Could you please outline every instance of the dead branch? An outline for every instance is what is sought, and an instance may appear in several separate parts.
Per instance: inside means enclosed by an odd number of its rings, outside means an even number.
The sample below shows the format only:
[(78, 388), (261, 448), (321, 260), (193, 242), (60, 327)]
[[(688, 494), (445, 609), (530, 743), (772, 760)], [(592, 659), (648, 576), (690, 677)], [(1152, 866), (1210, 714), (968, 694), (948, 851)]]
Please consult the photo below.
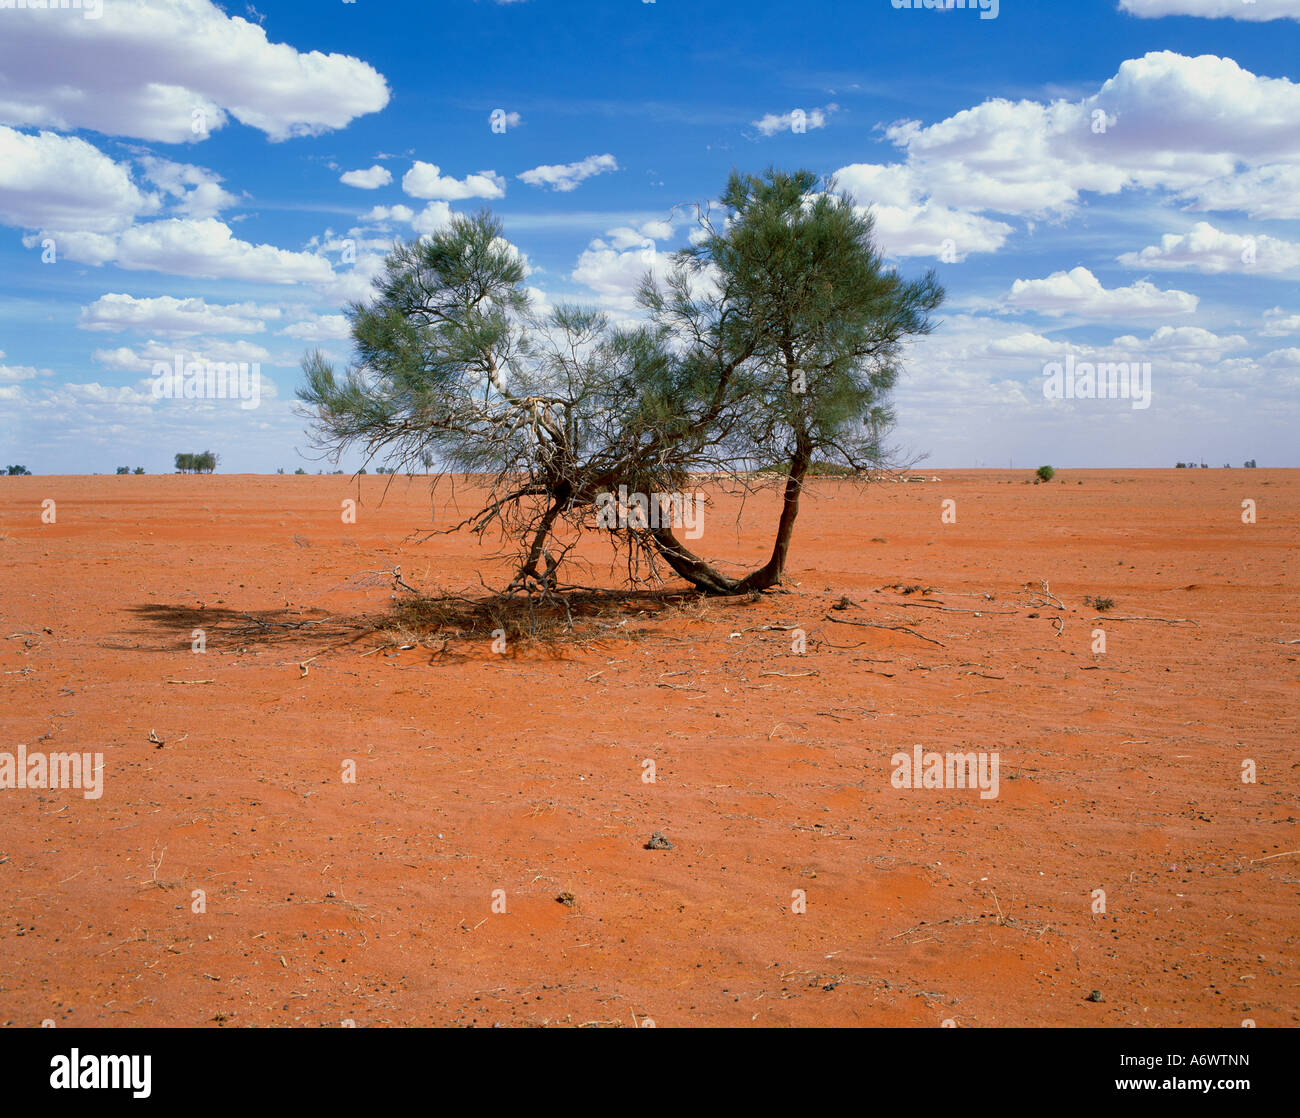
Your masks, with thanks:
[(828, 614), (825, 619), (834, 623), (848, 624), (852, 625), (905, 632), (918, 638), (941, 647), (947, 647), (941, 642), (927, 637), (905, 626), (862, 622), (836, 618)]

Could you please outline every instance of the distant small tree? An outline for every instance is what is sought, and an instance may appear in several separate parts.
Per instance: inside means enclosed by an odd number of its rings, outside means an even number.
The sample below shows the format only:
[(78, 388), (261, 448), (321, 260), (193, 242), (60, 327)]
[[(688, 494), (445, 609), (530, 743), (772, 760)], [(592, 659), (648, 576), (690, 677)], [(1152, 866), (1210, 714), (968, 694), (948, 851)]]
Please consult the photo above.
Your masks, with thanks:
[(1180, 461), (1176, 463), (1176, 469), (1182, 469), (1186, 468), (1187, 464)]
[(186, 473), (193, 472), (199, 473), (203, 472), (212, 473), (219, 461), (219, 457), (209, 450), (199, 454), (187, 453), (178, 453), (175, 457), (175, 465), (178, 472)]
[(294, 471), (295, 475), (305, 475), (306, 471), (301, 466)]
[(1045, 482), (1050, 482), (1055, 475), (1055, 471), (1053, 467), (1049, 465), (1043, 465), (1038, 468), (1036, 472), (1038, 479)]
[(144, 475), (146, 471), (142, 466), (137, 466), (133, 472), (136, 475)]
[(116, 475), (130, 475), (130, 468), (126, 466), (117, 466), (115, 472)]
[(31, 471), (26, 467), (22, 465), (9, 465), (6, 469), (7, 476), (31, 476)]

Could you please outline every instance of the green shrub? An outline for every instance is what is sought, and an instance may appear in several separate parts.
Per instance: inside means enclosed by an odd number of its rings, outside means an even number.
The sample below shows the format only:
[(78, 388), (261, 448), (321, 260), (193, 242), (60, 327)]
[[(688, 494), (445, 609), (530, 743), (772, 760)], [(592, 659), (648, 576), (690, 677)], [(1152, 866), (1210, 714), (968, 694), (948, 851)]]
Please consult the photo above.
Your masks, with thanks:
[(1053, 467), (1049, 465), (1039, 466), (1036, 472), (1037, 477), (1042, 481), (1051, 481), (1055, 475), (1055, 471)]

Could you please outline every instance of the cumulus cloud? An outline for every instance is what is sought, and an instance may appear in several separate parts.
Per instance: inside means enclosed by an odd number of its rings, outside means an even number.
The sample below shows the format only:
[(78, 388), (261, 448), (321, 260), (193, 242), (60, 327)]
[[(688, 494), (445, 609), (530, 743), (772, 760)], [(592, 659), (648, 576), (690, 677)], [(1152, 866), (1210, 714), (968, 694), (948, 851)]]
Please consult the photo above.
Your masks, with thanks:
[(6, 11), (0, 46), (0, 122), (65, 130), (88, 129), (111, 135), (174, 143), (199, 141), (232, 118), (279, 140), (342, 128), (358, 116), (383, 110), (390, 98), (386, 81), (372, 66), (351, 56), (300, 51), (287, 44), (270, 42), (261, 26), (227, 14), (209, 0), (112, 0), (102, 5), (102, 18), (91, 20), (29, 8)]
[(1288, 313), (1278, 306), (1265, 312), (1263, 325), (1259, 331), (1261, 337), (1277, 337), (1300, 336), (1300, 313)]
[(443, 201), (436, 201), (428, 204), (422, 211), (411, 218), (410, 223), (413, 230), (421, 235), (436, 232), (449, 224), (451, 220), (452, 212), (447, 202)]
[(392, 182), (392, 174), (388, 169), (378, 164), (364, 170), (354, 170), (346, 172), (340, 176), (340, 183), (362, 189), (376, 189)]
[(619, 170), (617, 161), (612, 154), (591, 155), (582, 161), (566, 164), (537, 166), (518, 175), (519, 179), (532, 186), (547, 186), (558, 192), (568, 192), (574, 190), (582, 181), (599, 174)]
[(360, 217), (360, 221), (368, 224), (383, 223), (394, 221), (409, 223), (413, 220), (415, 215), (413, 209), (401, 204), (390, 207), (376, 206)]
[(94, 331), (120, 331), (131, 330), (177, 336), (204, 334), (247, 334), (265, 332), (267, 319), (279, 318), (280, 308), (258, 305), (250, 302), (231, 304), (209, 304), (202, 298), (181, 299), (169, 296), (137, 298), (125, 293), (108, 293), (82, 308), (78, 320), (78, 328)]
[[(20, 381), (31, 379), (40, 376), (47, 376), (52, 375), (52, 371), (47, 369), (41, 369), (31, 366), (8, 365), (0, 363), (0, 384), (15, 384)], [(1, 358), (4, 353), (0, 353)]]
[(1128, 287), (1108, 289), (1085, 267), (1076, 267), (1068, 271), (1058, 271), (1044, 279), (1017, 279), (1003, 300), (1005, 307), (1053, 316), (1069, 314), (1102, 318), (1128, 317), (1135, 318), (1165, 317), (1193, 313), (1199, 303), (1196, 296), (1180, 290), (1160, 290), (1148, 281), (1142, 280)]
[(195, 218), (213, 217), (222, 210), (235, 204), (239, 198), (220, 187), (221, 177), (204, 168), (145, 155), (140, 161), (145, 178), (162, 189), (165, 195), (176, 199), (175, 209), (184, 215)]
[(1203, 273), (1248, 272), (1279, 275), (1300, 269), (1300, 244), (1262, 235), (1241, 235), (1224, 232), (1205, 222), (1199, 222), (1187, 234), (1164, 234), (1159, 246), (1147, 246), (1140, 251), (1120, 255), (1119, 262), (1130, 268), (1198, 271)]
[(1267, 21), (1282, 19), (1300, 20), (1300, 12), (1294, 0), (1120, 0), (1120, 9), (1138, 17), (1151, 18), (1175, 15), (1215, 18), (1228, 18), (1249, 21)]
[(1285, 220), (1300, 218), (1300, 164), (1270, 164), (1246, 171), (1241, 171), (1200, 184), (1184, 192), (1180, 197), (1187, 201), (1189, 209), (1207, 211), (1242, 211), (1252, 219)]
[(138, 347), (123, 346), (110, 349), (97, 349), (92, 354), (92, 360), (106, 368), (126, 372), (151, 372), (155, 364), (161, 362), (173, 365), (178, 358), (184, 363), (193, 361), (206, 362), (235, 362), (260, 363), (269, 361), (270, 355), (266, 349), (253, 343), (221, 341), (210, 339), (195, 339), (182, 346), (151, 340)]
[[(889, 126), (885, 135), (905, 153), (904, 163), (884, 166), (853, 164), (837, 173), (861, 200), (909, 208), (925, 200), (962, 211), (1027, 215), (1063, 215), (1077, 206), (1082, 191), (1113, 195), (1127, 189), (1166, 190), (1200, 208), (1239, 208), (1279, 215), (1296, 211), (1296, 179), (1291, 168), (1300, 163), (1300, 134), (1292, 124), (1300, 113), (1300, 85), (1287, 79), (1256, 76), (1230, 59), (1209, 55), (1191, 57), (1161, 50), (1125, 62), (1096, 92), (1077, 101), (989, 100), (928, 126), (907, 119)], [(1232, 184), (1241, 175), (1255, 175), (1253, 196)]]
[(402, 188), (405, 193), (417, 198), (453, 201), (477, 197), (492, 199), (503, 197), (505, 193), (505, 180), (494, 171), (487, 170), (466, 176), (462, 181), (441, 174), (440, 168), (436, 165), (417, 160), (402, 179)]
[(570, 277), (599, 295), (603, 304), (622, 311), (629, 311), (635, 308), (635, 293), (643, 277), (648, 273), (660, 278), (666, 274), (671, 262), (671, 254), (657, 251), (648, 240), (643, 246), (621, 249), (602, 239), (595, 239), (581, 254)]
[(1250, 343), (1241, 335), (1220, 336), (1202, 328), (1189, 326), (1161, 326), (1144, 340), (1130, 334), (1115, 338), (1111, 344), (1118, 349), (1139, 350), (1145, 353), (1170, 354), (1189, 361), (1214, 361), (1231, 351), (1248, 347)]
[(131, 179), (127, 166), (116, 162), (85, 140), (42, 132), (34, 136), (0, 125), (0, 223), (30, 229), (71, 229), (86, 233), (108, 233), (126, 228), (138, 215), (154, 213), (162, 206), (158, 195), (142, 192)]
[[(327, 284), (334, 276), (328, 260), (315, 253), (289, 251), (266, 244), (255, 244), (236, 238), (228, 225), (215, 219), (192, 220), (172, 218), (134, 226), (119, 235), (93, 238), (54, 233), (60, 252), (70, 258), (97, 265), (111, 261), (126, 270), (149, 270), (208, 279), (229, 279), (278, 284), (300, 283)], [(25, 236), (24, 243), (30, 246), (39, 239)]]
[(1293, 347), (1273, 351), (1261, 358), (1261, 364), (1275, 367), (1300, 368), (1300, 348)]

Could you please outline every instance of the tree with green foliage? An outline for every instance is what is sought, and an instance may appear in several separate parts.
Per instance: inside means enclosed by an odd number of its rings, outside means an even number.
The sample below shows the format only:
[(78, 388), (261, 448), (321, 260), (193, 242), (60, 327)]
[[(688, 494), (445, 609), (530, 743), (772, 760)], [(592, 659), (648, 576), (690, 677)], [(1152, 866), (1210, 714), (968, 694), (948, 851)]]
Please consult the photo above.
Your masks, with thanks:
[[(887, 462), (884, 436), (892, 422), (887, 396), (900, 375), (904, 340), (927, 333), (944, 294), (931, 273), (909, 282), (887, 267), (872, 241), (872, 219), (809, 172), (769, 172), (760, 177), (733, 175), (722, 198), (722, 215), (701, 206), (697, 244), (679, 254), (662, 283), (647, 275), (638, 295), (647, 317), (641, 326), (616, 328), (601, 313), (562, 305), (544, 318), (535, 313), (523, 288), (524, 264), (491, 214), (454, 217), (447, 228), (413, 243), (396, 245), (377, 283), (377, 298), (346, 310), (358, 359), (341, 378), (318, 350), (304, 358), (305, 383), (297, 393), (320, 447), (335, 458), (353, 446), (411, 474), (415, 465), (488, 476), (490, 491), (481, 508), (460, 525), (480, 534), (495, 526), (518, 547), (518, 567), (508, 590), (552, 589), (561, 563), (583, 531), (607, 531), (615, 549), (627, 548), (629, 578), (656, 574), (660, 560), (700, 590), (726, 595), (770, 588), (781, 581), (805, 480), (815, 460), (860, 474)], [(600, 514), (610, 493), (681, 494), (701, 472), (745, 489), (777, 483), (784, 495), (770, 559), (750, 574), (734, 579), (693, 553), (677, 538), (666, 506), (612, 525)]]
[(201, 453), (178, 453), (175, 457), (175, 467), (177, 472), (188, 473), (212, 473), (219, 461), (219, 457), (209, 450)]

